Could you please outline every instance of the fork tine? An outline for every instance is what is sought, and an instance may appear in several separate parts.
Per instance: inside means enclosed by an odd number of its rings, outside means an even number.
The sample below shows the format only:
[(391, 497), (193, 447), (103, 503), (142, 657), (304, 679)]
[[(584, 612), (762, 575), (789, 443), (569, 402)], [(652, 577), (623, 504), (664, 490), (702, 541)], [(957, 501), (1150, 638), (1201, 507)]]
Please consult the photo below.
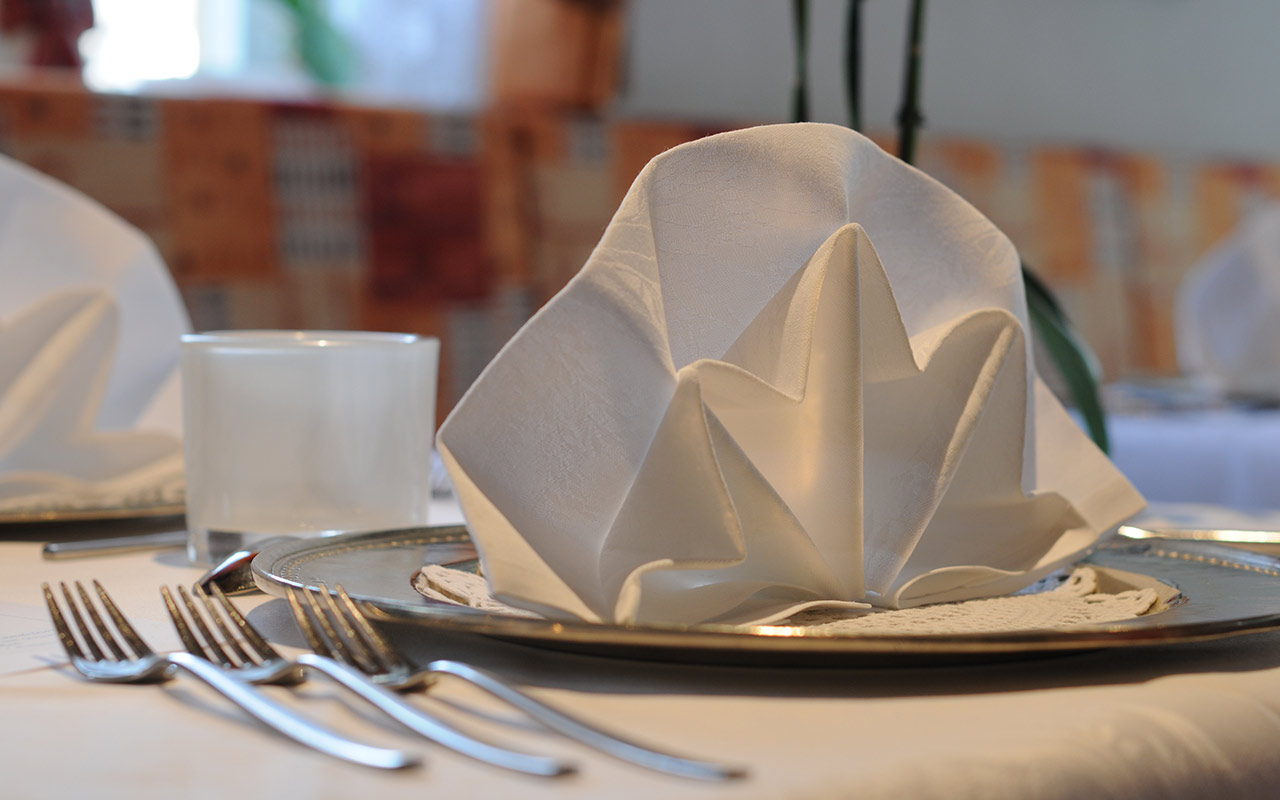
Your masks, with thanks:
[(199, 610), (182, 587), (178, 586), (177, 591), (191, 621), (205, 645), (205, 651), (212, 654), (216, 660), (224, 666), (234, 668), (235, 664), (209, 628)]
[[(210, 585), (213, 596), (218, 602), (227, 616), (235, 625), (251, 648), (263, 659), (276, 659), (283, 658), (266, 640), (259, 632), (239, 611), (220, 588), (215, 583)], [(212, 602), (207, 594), (202, 593), (212, 615), (213, 611)]]
[[(221, 646), (231, 650), (240, 660), (240, 664), (251, 665), (258, 662), (246, 652), (225, 622), (211, 599), (205, 593), (198, 593), (204, 607), (207, 617), (218, 630), (221, 635)], [(200, 616), (199, 607), (183, 587), (177, 586), (178, 591), (184, 602), (194, 616)], [(217, 637), (213, 637), (217, 643)]]
[(118, 660), (124, 661), (129, 658), (111, 630), (98, 612), (87, 591), (80, 581), (76, 581), (75, 586), (77, 593), (81, 599), (83, 608), (96, 628), (103, 642)]
[[(420, 760), (404, 752), (377, 747), (345, 738), (259, 693), (249, 684), (230, 675), (220, 667), (194, 653), (177, 652), (161, 657), (150, 650), (99, 583), (93, 581), (101, 602), (113, 619), (116, 628), (137, 653), (137, 657), (125, 657), (112, 631), (102, 619), (81, 583), (76, 582), (76, 588), (83, 601), (83, 611), (91, 617), (103, 642), (122, 658), (113, 660), (104, 656), (69, 587), (64, 582), (59, 586), (85, 646), (95, 654), (86, 659), (48, 583), (42, 587), (54, 626), (74, 668), (88, 680), (115, 683), (150, 683), (169, 680), (176, 671), (187, 673), (218, 692), (248, 714), (286, 737), (324, 753), (352, 762), (380, 768), (399, 768), (416, 765)], [(171, 593), (164, 592), (178, 629), (186, 626)]]
[[(314, 619), (319, 625), (316, 634), (326, 640), (333, 657), (358, 669), (364, 670), (364, 665), (343, 640), (334, 625), (333, 620), (323, 607), (316, 591), (304, 590), (303, 594)], [(325, 593), (326, 599), (329, 594)]]
[(336, 584), (335, 589), (343, 608), (338, 609), (341, 617), (347, 625), (347, 629), (352, 639), (361, 641), (367, 648), (369, 656), (378, 662), (379, 667), (385, 671), (412, 668), (389, 643), (370, 623), (367, 617), (359, 608), (341, 584)]
[[(108, 612), (116, 626), (137, 657), (145, 657), (155, 654), (124, 616), (100, 582), (95, 579), (93, 584), (101, 602)], [(96, 617), (91, 610), (91, 615)]]
[(294, 617), (306, 640), (311, 650), (325, 657), (332, 658), (336, 655), (328, 644), (317, 632), (315, 623), (310, 612), (305, 606), (297, 589), (290, 587), (285, 592)]
[(214, 660), (192, 631), (181, 611), (169, 587), (162, 585), (160, 591), (173, 624), (176, 629), (185, 649), (190, 653), (210, 661)]
[(85, 658), (84, 653), (75, 639), (61, 611), (50, 587), (47, 582), (42, 584), (42, 589), (46, 603), (61, 644), (70, 658)]
[(360, 634), (339, 607), (333, 595), (324, 583), (318, 583), (317, 601), (321, 601), (327, 616), (336, 629), (341, 628), (341, 637), (353, 659), (350, 663), (368, 674), (384, 671), (390, 667), (379, 659), (376, 652)]
[(90, 652), (93, 659), (100, 661), (107, 660), (106, 655), (98, 644), (83, 616), (77, 603), (66, 583), (60, 582), (60, 588), (77, 629), (85, 645)]

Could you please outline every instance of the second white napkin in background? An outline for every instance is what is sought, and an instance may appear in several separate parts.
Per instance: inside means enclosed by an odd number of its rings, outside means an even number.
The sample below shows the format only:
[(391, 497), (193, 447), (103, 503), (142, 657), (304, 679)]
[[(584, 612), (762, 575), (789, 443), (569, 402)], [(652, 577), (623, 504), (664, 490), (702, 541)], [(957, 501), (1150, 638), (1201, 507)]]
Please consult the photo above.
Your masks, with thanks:
[(180, 386), (177, 373), (179, 336), (191, 329), (181, 298), (155, 248), (144, 235), (89, 198), (13, 160), (0, 158), (0, 511), (103, 505), (155, 491), (181, 494), (182, 475)]
[(1177, 343), (1180, 366), (1186, 374), (1210, 381), (1221, 391), (1273, 400), (1280, 398), (1280, 204), (1257, 211), (1189, 272), (1178, 292)]
[(1101, 534), (1142, 507), (1141, 497), (1072, 421), (1033, 371), (1019, 259), (1005, 236), (961, 198), (852, 131), (827, 124), (766, 126), (711, 137), (666, 151), (641, 172), (583, 270), (514, 337), (477, 380), (439, 431), (439, 445), (496, 598), (543, 614), (626, 623), (748, 622), (776, 619), (812, 605), (901, 607), (1008, 593), (1081, 556)]

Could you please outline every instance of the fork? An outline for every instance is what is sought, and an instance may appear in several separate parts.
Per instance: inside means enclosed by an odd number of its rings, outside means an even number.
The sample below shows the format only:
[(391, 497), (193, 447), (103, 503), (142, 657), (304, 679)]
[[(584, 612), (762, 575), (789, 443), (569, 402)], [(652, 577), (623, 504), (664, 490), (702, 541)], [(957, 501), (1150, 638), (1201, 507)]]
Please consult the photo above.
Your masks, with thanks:
[(364, 672), (377, 684), (400, 691), (429, 687), (440, 674), (451, 674), (468, 682), (521, 711), (548, 729), (606, 754), (636, 765), (671, 775), (706, 780), (724, 780), (745, 777), (745, 768), (691, 759), (651, 749), (586, 723), (531, 696), (491, 673), (458, 661), (437, 659), (419, 668), (411, 664), (377, 631), (347, 592), (338, 584), (332, 594), (323, 583), (308, 592), (288, 586), (287, 597), (296, 620), (312, 650), (325, 657), (342, 661)]
[[(101, 615), (81, 582), (75, 582), (79, 605), (65, 583), (60, 584), (61, 593), (80, 636), (78, 642), (48, 583), (42, 583), (43, 595), (60, 642), (75, 670), (89, 681), (119, 683), (160, 683), (173, 679), (177, 671), (188, 673), (221, 694), (255, 719), (296, 742), (341, 759), (371, 767), (393, 769), (416, 766), (419, 758), (400, 751), (378, 747), (346, 739), (267, 697), (213, 664), (188, 653), (156, 654), (134, 629), (99, 582), (94, 580), (93, 585), (99, 601), (133, 655), (129, 656)], [(97, 639), (85, 619), (87, 614), (97, 632)], [(111, 655), (103, 651), (98, 639)]]
[[(211, 586), (213, 597), (199, 590), (192, 590), (203, 602), (204, 611), (181, 585), (176, 590), (200, 639), (188, 624), (169, 586), (161, 589), (169, 615), (187, 651), (232, 670), (249, 682), (297, 685), (306, 679), (305, 669), (310, 668), (322, 673), (411, 730), (455, 752), (492, 765), (535, 776), (558, 776), (576, 771), (573, 765), (551, 758), (505, 749), (472, 737), (436, 718), (372, 681), (362, 673), (340, 663), (301, 658), (293, 662), (282, 656), (239, 611), (218, 587)], [(207, 616), (220, 635), (216, 635), (205, 620)], [(244, 643), (237, 640), (231, 627), (239, 631)]]

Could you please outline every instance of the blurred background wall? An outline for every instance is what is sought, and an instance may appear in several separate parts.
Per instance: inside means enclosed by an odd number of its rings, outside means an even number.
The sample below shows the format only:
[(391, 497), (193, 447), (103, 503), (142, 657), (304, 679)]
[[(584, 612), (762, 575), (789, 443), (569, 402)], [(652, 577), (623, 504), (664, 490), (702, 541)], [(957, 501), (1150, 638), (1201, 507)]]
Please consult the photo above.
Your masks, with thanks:
[[(1275, 37), (1280, 28), (1280, 4), (1267, 0), (1231, 0), (934, 0), (926, 12), (923, 101), (929, 134), (1106, 147), (1185, 155), (1274, 159), (1280, 156), (1280, 52)], [(632, 0), (628, 20), (627, 84), (618, 109), (626, 114), (786, 120), (793, 59), (790, 3), (777, 0)], [(891, 130), (899, 102), (908, 6), (907, 0), (864, 1), (864, 113), (872, 129)], [(811, 0), (811, 74), (814, 119), (844, 123), (843, 66), (845, 0)]]
[[(709, 133), (787, 119), (795, 53), (790, 3), (774, 0), (59, 0), (0, 0), (0, 150), (86, 191), (153, 236), (178, 280), (197, 327), (323, 327), (411, 330), (443, 337), (442, 414), (507, 337), (581, 266), (634, 175), (658, 151)], [(1112, 379), (1178, 373), (1172, 302), (1187, 271), (1253, 211), (1280, 198), (1279, 4), (1269, 0), (951, 0), (929, 3), (924, 35), (923, 130), (917, 163), (991, 216), (1060, 296)], [(904, 59), (907, 0), (864, 2), (864, 128), (891, 151)], [(844, 0), (812, 0), (810, 69), (813, 119), (844, 123)]]

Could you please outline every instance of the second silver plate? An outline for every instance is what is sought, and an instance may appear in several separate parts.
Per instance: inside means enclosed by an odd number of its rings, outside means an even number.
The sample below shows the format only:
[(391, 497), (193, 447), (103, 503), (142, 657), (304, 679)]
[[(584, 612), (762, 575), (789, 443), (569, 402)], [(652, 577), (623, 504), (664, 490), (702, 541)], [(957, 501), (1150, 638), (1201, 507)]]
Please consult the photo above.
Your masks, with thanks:
[(1122, 539), (1106, 544), (1086, 560), (1119, 589), (1140, 586), (1156, 587), (1161, 599), (1156, 611), (1126, 621), (1061, 629), (961, 635), (831, 635), (780, 625), (745, 628), (716, 625), (674, 626), (627, 626), (508, 617), (426, 599), (410, 585), (419, 567), (427, 563), (461, 565), (476, 557), (465, 527), (453, 526), (287, 541), (264, 549), (253, 562), (254, 581), (264, 592), (282, 597), (287, 587), (342, 586), (384, 620), (488, 636), (545, 647), (621, 657), (687, 662), (865, 666), (911, 665), (924, 666), (1000, 660), (1046, 654), (1196, 641), (1280, 629), (1280, 559), (1217, 544), (1150, 539), (1137, 542)]

